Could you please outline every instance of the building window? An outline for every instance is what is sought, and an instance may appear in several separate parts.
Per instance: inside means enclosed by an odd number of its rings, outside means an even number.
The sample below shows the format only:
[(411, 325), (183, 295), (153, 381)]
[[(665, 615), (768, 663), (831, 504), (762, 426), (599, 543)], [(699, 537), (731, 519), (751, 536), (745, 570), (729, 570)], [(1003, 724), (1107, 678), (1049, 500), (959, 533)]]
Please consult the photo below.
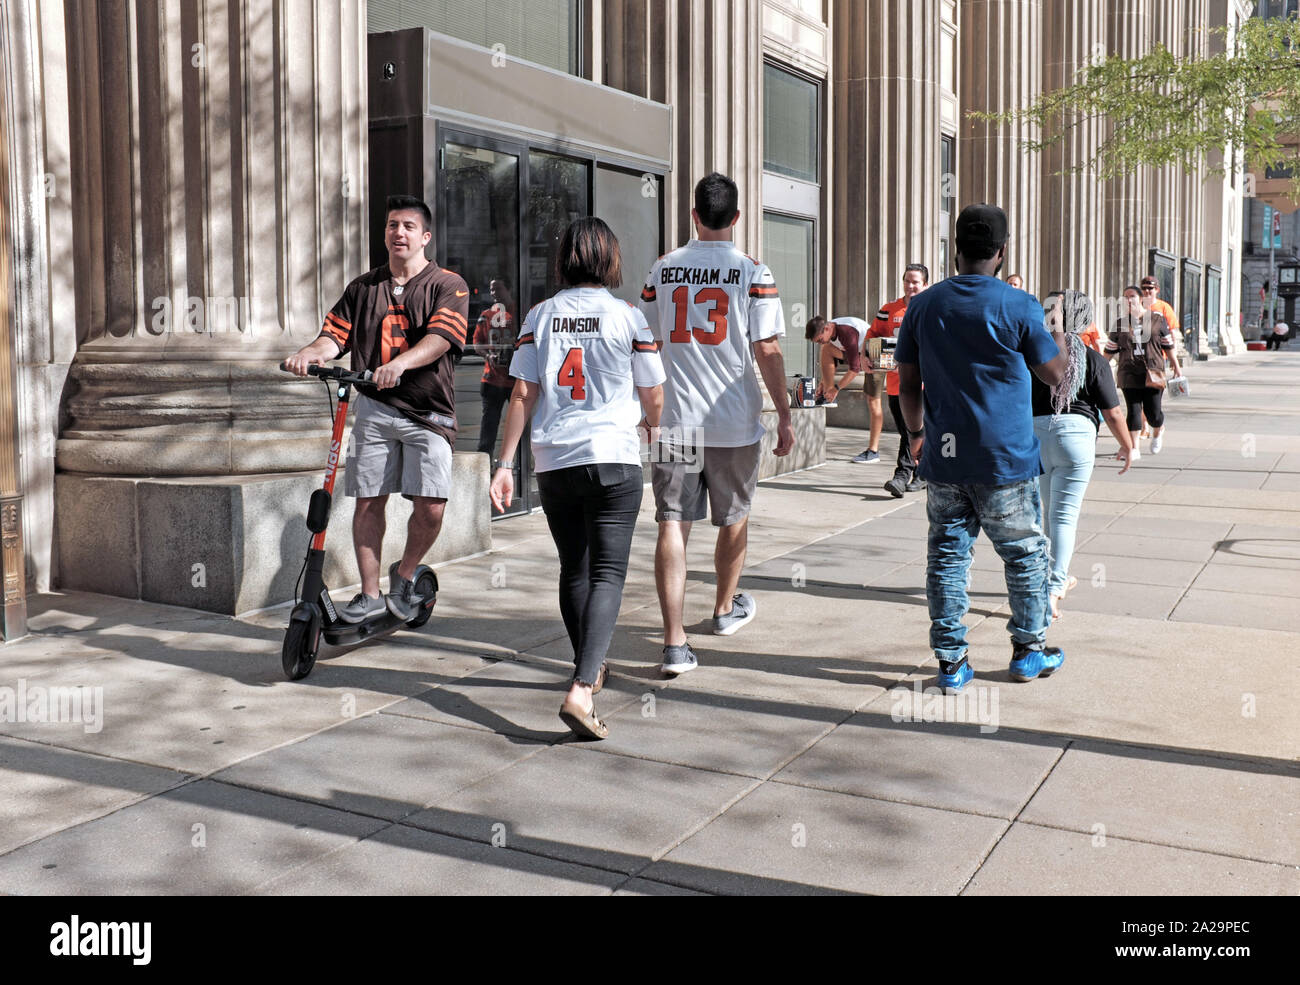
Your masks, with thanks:
[(819, 167), (820, 101), (818, 84), (769, 63), (764, 68), (764, 170), (811, 182), (819, 182)]
[(1292, 17), (1297, 16), (1298, 0), (1259, 0), (1257, 11), (1258, 16), (1265, 19)]
[(370, 34), (422, 27), (504, 53), (508, 57), (530, 62), (574, 75), (580, 74), (579, 0), (369, 0), (367, 11), (367, 29)]
[[(788, 333), (781, 341), (787, 375), (812, 375), (811, 346), (804, 338), (804, 328), (813, 311), (813, 300), (816, 294), (815, 269), (815, 225), (812, 220), (769, 212), (763, 214), (762, 258), (771, 271), (778, 288)], [(829, 318), (838, 312), (826, 312)]]
[(939, 260), (934, 277), (935, 282), (949, 276), (952, 252), (951, 247), (952, 214), (956, 195), (956, 144), (955, 137), (943, 134), (940, 141), (940, 179), (939, 200), (940, 204), (939, 227), (940, 238), (939, 245)]

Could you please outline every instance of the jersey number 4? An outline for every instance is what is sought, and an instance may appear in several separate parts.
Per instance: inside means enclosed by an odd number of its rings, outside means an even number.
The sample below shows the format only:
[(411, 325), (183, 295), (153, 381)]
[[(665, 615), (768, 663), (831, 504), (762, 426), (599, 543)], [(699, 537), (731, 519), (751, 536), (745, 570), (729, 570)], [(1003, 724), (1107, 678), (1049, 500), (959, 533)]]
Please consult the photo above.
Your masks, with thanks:
[(570, 388), (572, 400), (579, 401), (586, 399), (585, 380), (583, 369), (583, 348), (575, 347), (569, 350), (557, 374), (557, 386)]
[[(703, 345), (719, 345), (726, 337), (729, 299), (726, 292), (716, 287), (705, 287), (698, 290), (692, 302), (690, 295), (690, 287), (680, 286), (673, 291), (672, 298), (675, 308), (675, 324), (669, 338), (672, 343), (689, 343), (694, 339)], [(706, 315), (711, 328), (696, 327), (692, 329), (688, 327), (689, 310), (692, 304), (704, 305), (711, 302), (713, 306)]]

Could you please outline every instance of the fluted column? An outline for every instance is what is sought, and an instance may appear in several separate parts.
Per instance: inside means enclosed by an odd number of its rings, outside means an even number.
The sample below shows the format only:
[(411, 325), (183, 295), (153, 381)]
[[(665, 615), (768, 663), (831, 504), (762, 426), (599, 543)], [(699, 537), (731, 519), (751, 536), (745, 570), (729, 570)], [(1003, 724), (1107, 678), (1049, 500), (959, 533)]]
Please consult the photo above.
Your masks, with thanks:
[(908, 262), (924, 262), (933, 268), (938, 259), (940, 171), (939, 153), (940, 11), (938, 3), (917, 4), (909, 0), (836, 0), (833, 15), (833, 166), (835, 180), (830, 191), (837, 228), (833, 265), (834, 305), (837, 310), (872, 312), (884, 301), (898, 296), (902, 271)]
[(58, 444), (57, 464), (64, 471), (119, 475), (220, 475), (297, 470), (319, 466), (324, 423), (318, 388), (291, 381), (275, 369), (279, 359), (316, 335), (324, 312), (351, 278), (365, 270), (365, 20), (362, 0), (317, 5), (311, 0), (75, 0), (68, 4), (74, 188), (86, 235), (73, 261), (78, 269), (78, 349), (65, 408), (71, 420)]
[(763, 134), (761, 0), (602, 0), (592, 8), (600, 30), (589, 27), (588, 37), (600, 36), (601, 81), (621, 90), (674, 105), (675, 123), (672, 172), (665, 183), (665, 236), (669, 249), (694, 236), (689, 215), (694, 185), (704, 175), (715, 170), (729, 175), (739, 185), (741, 217), (734, 236), (739, 247), (756, 255), (761, 245)]
[[(1042, 154), (1039, 294), (1058, 289), (1078, 289), (1098, 301), (1106, 295), (1104, 261), (1103, 187), (1092, 172), (1069, 171), (1096, 154), (1104, 133), (1102, 121), (1089, 118), (1068, 129), (1061, 141)], [(1055, 91), (1075, 83), (1077, 74), (1106, 52), (1106, 11), (1102, 5), (1047, 3), (1044, 8), (1043, 49), (1043, 90)]]
[[(1198, 255), (1199, 250), (1189, 252), (1190, 236), (1200, 228), (1200, 213), (1193, 200), (1200, 197), (1186, 195), (1191, 180), (1200, 178), (1201, 170), (1193, 167), (1190, 159), (1185, 163), (1160, 167), (1152, 170), (1151, 193), (1148, 199), (1148, 232), (1152, 239), (1151, 245), (1177, 255)], [(1152, 42), (1161, 44), (1180, 61), (1198, 46), (1208, 25), (1206, 20), (1194, 21), (1188, 16), (1192, 8), (1198, 5), (1187, 0), (1164, 0), (1154, 5), (1152, 13)], [(1171, 304), (1178, 304), (1174, 298), (1165, 298)]]
[[(1104, 182), (1106, 239), (1105, 266), (1105, 295), (1118, 298), (1124, 286), (1135, 283), (1146, 270), (1146, 250), (1149, 242), (1147, 205), (1151, 192), (1151, 169), (1144, 166), (1131, 173)], [(1108, 51), (1129, 59), (1149, 52), (1153, 28), (1151, 0), (1110, 0), (1107, 6)]]
[(976, 201), (1000, 206), (1009, 214), (1010, 238), (1004, 274), (1021, 273), (1029, 290), (1037, 293), (1043, 285), (1040, 273), (1040, 159), (1022, 149), (1021, 141), (1038, 137), (1037, 128), (1030, 123), (999, 125), (973, 120), (967, 115), (970, 111), (998, 112), (1028, 106), (1042, 91), (1042, 59), (1043, 3), (1039, 0), (963, 0), (961, 7), (960, 66), (959, 96), (961, 108), (959, 155), (962, 193), (958, 208)]

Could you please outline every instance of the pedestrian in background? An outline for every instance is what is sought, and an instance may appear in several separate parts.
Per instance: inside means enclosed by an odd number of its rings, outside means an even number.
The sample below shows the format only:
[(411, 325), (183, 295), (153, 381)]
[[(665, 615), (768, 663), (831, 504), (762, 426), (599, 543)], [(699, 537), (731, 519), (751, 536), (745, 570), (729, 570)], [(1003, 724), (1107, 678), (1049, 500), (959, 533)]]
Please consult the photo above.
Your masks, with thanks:
[(1048, 540), (1051, 563), (1048, 586), (1051, 617), (1057, 619), (1061, 600), (1078, 581), (1067, 574), (1077, 538), (1077, 526), (1083, 500), (1094, 466), (1098, 431), (1102, 418), (1120, 445), (1119, 459), (1124, 463), (1119, 475), (1128, 471), (1133, 448), (1107, 359), (1084, 343), (1083, 336), (1093, 327), (1093, 304), (1082, 292), (1070, 290), (1050, 293), (1044, 302), (1048, 330), (1065, 332), (1067, 363), (1064, 379), (1052, 387), (1036, 377), (1032, 380), (1033, 428), (1039, 442), (1043, 474), (1039, 477), (1044, 529)]
[(1139, 446), (1143, 417), (1152, 428), (1150, 448), (1151, 454), (1159, 454), (1162, 449), (1165, 418), (1162, 406), (1163, 392), (1166, 386), (1165, 371), (1166, 360), (1172, 363), (1175, 375), (1181, 375), (1172, 333), (1163, 316), (1144, 306), (1139, 289), (1131, 284), (1123, 292), (1127, 311), (1118, 319), (1105, 347), (1106, 354), (1116, 360), (1116, 378), (1128, 404), (1127, 425), (1134, 446), (1130, 461), (1136, 461), (1141, 457)]

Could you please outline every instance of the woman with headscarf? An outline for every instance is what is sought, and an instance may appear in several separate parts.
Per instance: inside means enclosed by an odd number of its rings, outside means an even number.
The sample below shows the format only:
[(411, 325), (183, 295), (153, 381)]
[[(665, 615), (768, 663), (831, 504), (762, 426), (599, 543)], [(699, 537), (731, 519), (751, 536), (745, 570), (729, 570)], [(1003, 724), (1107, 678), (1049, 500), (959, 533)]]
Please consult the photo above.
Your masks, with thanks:
[(1077, 524), (1084, 495), (1093, 470), (1099, 426), (1102, 418), (1120, 445), (1121, 476), (1130, 467), (1133, 447), (1107, 360), (1080, 340), (1094, 320), (1091, 299), (1077, 290), (1050, 293), (1044, 300), (1047, 329), (1065, 331), (1068, 362), (1067, 371), (1061, 382), (1051, 388), (1034, 377), (1032, 383), (1034, 429), (1040, 443), (1041, 464), (1040, 489), (1044, 515), (1044, 530), (1048, 537), (1052, 559), (1049, 580), (1050, 606), (1053, 618), (1059, 617), (1059, 602), (1078, 581), (1067, 574), (1077, 537)]

